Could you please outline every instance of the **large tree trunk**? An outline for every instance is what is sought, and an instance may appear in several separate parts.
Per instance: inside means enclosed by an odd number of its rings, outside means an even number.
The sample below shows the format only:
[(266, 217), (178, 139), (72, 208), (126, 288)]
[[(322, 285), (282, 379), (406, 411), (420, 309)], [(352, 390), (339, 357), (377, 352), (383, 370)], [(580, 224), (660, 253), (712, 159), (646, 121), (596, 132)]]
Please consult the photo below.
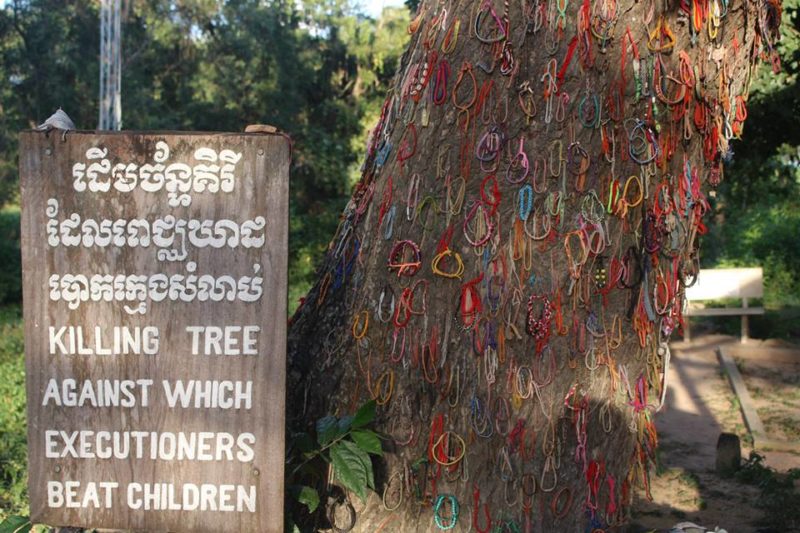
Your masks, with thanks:
[(528, 0), (503, 2), (424, 1), (409, 29), (413, 38), (371, 140), (361, 179), (345, 212), (316, 284), (293, 319), (290, 336), (289, 416), (296, 430), (325, 413), (348, 413), (372, 397), (379, 403), (378, 429), (390, 436), (377, 489), (365, 506), (356, 500), (356, 531), (436, 531), (433, 505), (440, 495), (454, 495), (460, 509), (456, 530), (581, 531), (624, 524), (636, 485), (646, 485), (657, 442), (652, 416), (663, 400), (670, 333), (681, 328), (684, 289), (698, 269), (697, 240), (702, 233), (707, 189), (720, 181), (729, 140), (742, 130), (749, 81), (759, 58), (773, 59), (781, 5), (764, 0), (662, 2), (654, 0)]

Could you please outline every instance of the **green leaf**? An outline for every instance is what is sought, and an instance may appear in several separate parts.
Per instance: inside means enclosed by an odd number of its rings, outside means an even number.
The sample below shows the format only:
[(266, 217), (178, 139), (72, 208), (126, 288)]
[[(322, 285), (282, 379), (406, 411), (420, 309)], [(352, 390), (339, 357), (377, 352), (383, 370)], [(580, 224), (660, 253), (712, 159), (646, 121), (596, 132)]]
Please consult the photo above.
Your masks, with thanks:
[(305, 505), (308, 509), (309, 513), (313, 513), (317, 508), (320, 501), (319, 496), (317, 490), (311, 487), (307, 486), (302, 486), (297, 497), (298, 502)]
[(372, 399), (361, 406), (354, 417), (352, 423), (352, 428), (359, 428), (365, 426), (373, 421), (376, 416), (376, 402)]
[(351, 434), (351, 438), (358, 446), (362, 450), (370, 454), (381, 456), (382, 454), (382, 446), (379, 437), (374, 431), (368, 430), (354, 430)]
[(316, 424), (317, 438), (318, 443), (323, 446), (327, 444), (338, 435), (338, 426), (337, 428), (338, 420), (334, 416), (327, 416), (318, 420)]
[(0, 533), (27, 533), (31, 531), (32, 527), (29, 517), (15, 515), (11, 515), (4, 520), (0, 525)]
[(299, 503), (305, 505), (308, 509), (310, 514), (312, 513), (318, 508), (320, 500), (317, 490), (312, 487), (304, 485), (298, 485), (289, 485), (287, 489), (288, 493)]
[(372, 462), (369, 456), (370, 455), (366, 455), (364, 460), (367, 473), (367, 486), (374, 491), (376, 490), (375, 487), (373, 467)]
[(355, 418), (352, 416), (346, 416), (341, 418), (338, 422), (338, 426), (339, 434), (343, 434), (350, 430), (352, 422)]
[(343, 484), (345, 488), (355, 493), (362, 501), (366, 503), (366, 491), (368, 486), (374, 485), (374, 480), (369, 479), (372, 475), (372, 466), (368, 455), (352, 442), (346, 440), (342, 440), (333, 445), (330, 449), (331, 460), (336, 478)]

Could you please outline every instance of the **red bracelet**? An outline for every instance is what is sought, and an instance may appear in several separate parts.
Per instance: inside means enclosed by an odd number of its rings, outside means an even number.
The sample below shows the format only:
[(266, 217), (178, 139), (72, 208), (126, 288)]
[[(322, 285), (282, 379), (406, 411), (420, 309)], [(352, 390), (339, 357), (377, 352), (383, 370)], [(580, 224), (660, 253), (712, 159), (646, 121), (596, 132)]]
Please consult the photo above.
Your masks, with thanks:
[[(397, 155), (397, 160), (402, 169), (405, 162), (416, 153), (417, 143), (417, 133), (415, 124), (411, 123), (402, 138)], [(410, 146), (409, 148), (407, 135), (411, 134), (412, 140), (411, 148)]]
[(462, 285), (461, 300), (461, 317), (465, 328), (469, 328), (473, 326), (480, 315), (482, 311), (482, 305), (480, 293), (476, 287), (483, 279), (484, 276), (482, 272), (479, 276)]
[[(496, 177), (494, 174), (489, 174), (482, 182), (480, 188), (481, 199), (483, 204), (488, 207), (488, 214), (490, 217), (495, 214), (500, 204), (502, 197)], [(487, 195), (486, 187), (488, 183), (491, 187)]]
[[(544, 295), (540, 295), (532, 294), (528, 301), (527, 332), (539, 341), (546, 339), (550, 332), (550, 325), (553, 314), (552, 306), (548, 298)], [(533, 307), (536, 300), (541, 300), (543, 304), (543, 308), (538, 318), (535, 316)]]
[(473, 503), (472, 516), (473, 526), (478, 533), (487, 533), (491, 530), (492, 524), (491, 516), (488, 504), (483, 504), (484, 515), (486, 522), (486, 527), (482, 529), (479, 525), (480, 492), (480, 490), (475, 483), (473, 494)]

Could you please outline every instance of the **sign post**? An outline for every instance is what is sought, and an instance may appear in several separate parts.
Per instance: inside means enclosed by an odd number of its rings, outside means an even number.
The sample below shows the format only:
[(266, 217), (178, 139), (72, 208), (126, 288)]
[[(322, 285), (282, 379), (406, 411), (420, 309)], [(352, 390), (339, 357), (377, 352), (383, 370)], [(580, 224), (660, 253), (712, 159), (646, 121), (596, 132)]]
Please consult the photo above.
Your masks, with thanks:
[(28, 411), (29, 483), (31, 520), (57, 526), (180, 531), (283, 531), (284, 418), (287, 275), (289, 141), (283, 135), (146, 132), (97, 133), (23, 132), (20, 136), (23, 281)]

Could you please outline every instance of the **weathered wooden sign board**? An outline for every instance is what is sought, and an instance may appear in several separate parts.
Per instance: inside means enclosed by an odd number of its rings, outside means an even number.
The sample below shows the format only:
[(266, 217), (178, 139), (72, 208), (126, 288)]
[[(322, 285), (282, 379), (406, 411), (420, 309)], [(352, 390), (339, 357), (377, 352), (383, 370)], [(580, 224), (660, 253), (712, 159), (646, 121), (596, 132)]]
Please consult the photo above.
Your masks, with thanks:
[(32, 521), (55, 525), (170, 531), (282, 531), (283, 523), (284, 427), (289, 141), (282, 135), (164, 133), (67, 133), (22, 132), (20, 150), (25, 338), (28, 407), (29, 485)]

